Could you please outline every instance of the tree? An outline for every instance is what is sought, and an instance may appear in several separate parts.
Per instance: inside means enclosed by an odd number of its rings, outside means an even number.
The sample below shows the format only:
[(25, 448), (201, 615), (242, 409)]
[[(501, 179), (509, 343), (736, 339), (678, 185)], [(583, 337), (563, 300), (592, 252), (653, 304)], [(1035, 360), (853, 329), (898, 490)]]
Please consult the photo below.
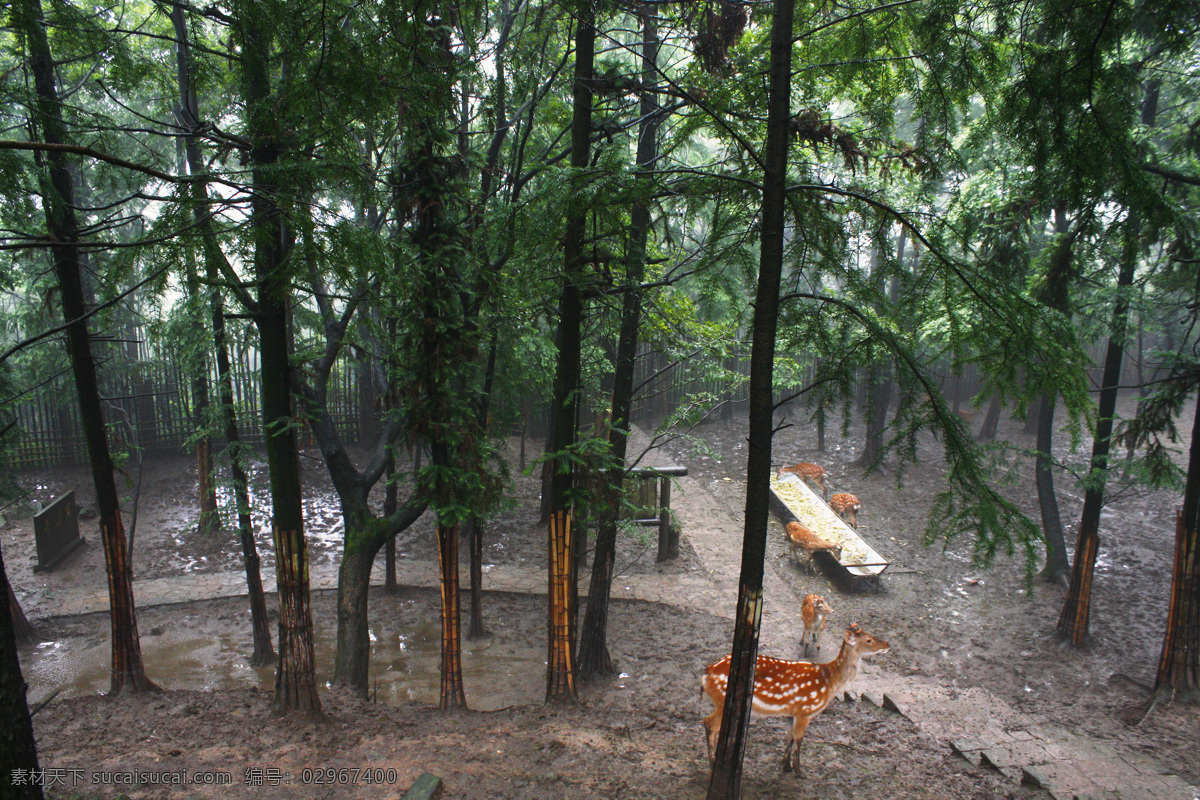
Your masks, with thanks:
[(320, 714), (321, 708), (316, 686), (313, 631), (309, 585), (308, 554), (303, 528), (302, 491), (296, 438), (292, 424), (292, 385), (289, 338), (290, 288), (289, 259), (295, 233), (285, 225), (285, 207), (290, 191), (281, 158), (285, 155), (285, 120), (289, 119), (288, 95), (272, 91), (272, 48), (276, 43), (276, 25), (291, 18), (283, 8), (262, 9), (262, 3), (240, 2), (235, 6), (233, 29), (241, 48), (242, 87), (247, 109), (246, 128), (253, 189), (249, 226), (253, 245), (254, 274), (259, 288), (253, 309), (260, 336), (262, 410), (272, 498), (272, 522), (279, 601), (279, 658), (276, 674), (274, 705), (276, 713)]
[(1200, 510), (1200, 403), (1197, 403), (1192, 433), (1183, 503), (1177, 519), (1175, 562), (1173, 572), (1168, 619), (1154, 684), (1155, 701), (1166, 697), (1192, 703), (1200, 702), (1200, 627), (1196, 622), (1200, 609), (1200, 519), (1196, 518)]
[(593, 0), (579, 0), (576, 13), (575, 63), (571, 139), (572, 194), (567, 212), (563, 244), (564, 267), (559, 300), (557, 345), (558, 351), (552, 410), (552, 433), (547, 449), (551, 469), (549, 519), (547, 702), (576, 699), (573, 609), (570, 602), (573, 573), (571, 561), (573, 550), (572, 488), (574, 467), (568, 454), (575, 442), (581, 382), (580, 377), (583, 259), (586, 211), (581, 194), (585, 178), (581, 173), (589, 164), (596, 29)]
[(1099, 521), (1104, 499), (1115, 410), (1121, 370), (1127, 323), (1128, 297), (1124, 292), (1132, 285), (1136, 263), (1131, 234), (1116, 286), (1119, 295), (1112, 312), (1111, 331), (1104, 364), (1098, 413), (1089, 475), (1085, 485), (1085, 496), (1068, 594), (1057, 627), (1059, 635), (1076, 647), (1084, 647), (1089, 627), (1091, 586), (1099, 544)]
[[(1195, 704), (1200, 701), (1200, 565), (1200, 439), (1200, 405), (1195, 398), (1200, 385), (1200, 364), (1196, 357), (1197, 303), (1196, 274), (1191, 254), (1196, 232), (1194, 215), (1180, 217), (1176, 245), (1168, 251), (1167, 264), (1147, 283), (1156, 305), (1165, 318), (1179, 321), (1179, 339), (1172, 338), (1174, 348), (1160, 350), (1152, 362), (1152, 372), (1158, 377), (1149, 393), (1139, 398), (1137, 417), (1120, 425), (1119, 440), (1130, 449), (1146, 447), (1139, 461), (1139, 475), (1154, 486), (1178, 488), (1182, 476), (1182, 505), (1176, 516), (1175, 541), (1176, 545), (1165, 630), (1151, 699), (1146, 711), (1148, 715), (1157, 703), (1176, 701)], [(1192, 402), (1191, 438), (1185, 471), (1181, 477), (1170, 443), (1177, 441), (1177, 421), (1185, 420)], [(1181, 181), (1170, 189), (1181, 210), (1194, 208), (1195, 190)]]
[[(223, 296), (218, 287), (211, 293), (212, 348), (216, 355), (220, 421), (227, 444), (235, 505), (252, 617), (253, 648), (249, 663), (256, 667), (274, 663), (276, 658), (271, 638), (258, 554), (250, 512), (248, 485), (234, 403)], [(211, 216), (212, 210), (198, 132), (203, 123), (193, 77), (192, 51), (183, 4), (175, 1), (171, 4), (170, 17), (176, 44), (177, 77), (180, 99), (176, 115), (180, 128), (185, 131), (183, 138), (188, 170), (194, 179), (189, 187), (194, 221), (204, 240), (202, 248), (207, 283), (218, 286), (222, 270), (232, 273), (218, 242)], [(210, 438), (205, 432), (197, 444), (198, 469), (200, 473), (201, 525), (216, 523), (215, 487), (210, 483), (213, 464)], [(202, 359), (199, 376), (192, 381), (198, 416), (205, 416), (209, 409), (206, 359)], [(199, 302), (199, 282), (195, 278), (189, 250), (188, 283), (190, 297)], [(210, 494), (212, 509), (208, 508)]]
[[(1043, 532), (1046, 542), (1046, 561), (1041, 574), (1046, 581), (1061, 583), (1066, 581), (1067, 561), (1064, 532), (1054, 487), (1052, 467), (1053, 463), (1052, 449), (1058, 393), (1053, 387), (1042, 394), (1036, 405), (1037, 412), (1035, 478)], [(1055, 209), (1055, 223), (1058, 240), (1052, 245), (1049, 260), (1038, 299), (1052, 311), (1070, 316), (1069, 292), (1073, 271), (1073, 245), (1080, 228), (1070, 231), (1062, 209)]]
[[(49, 235), (56, 244), (50, 248), (60, 294), (67, 339), (97, 503), (109, 584), (112, 658), (111, 694), (150, 691), (158, 688), (146, 675), (141, 655), (128, 550), (106, 433), (95, 361), (92, 354), (80, 268), (79, 231), (76, 219), (73, 180), (65, 152), (54, 148), (45, 153), (45, 165), (41, 171), (42, 201)], [(10, 12), (14, 28), (24, 36), (36, 91), (29, 107), (31, 130), (50, 148), (68, 144), (40, 0), (24, 0), (12, 4)]]
[[(1130, 296), (1138, 260), (1143, 210), (1135, 206), (1129, 209), (1123, 230), (1123, 243), (1116, 286), (1117, 295), (1113, 306), (1098, 406), (1098, 413), (1089, 474), (1085, 481), (1085, 494), (1071, 579), (1057, 628), (1059, 635), (1076, 647), (1084, 646), (1088, 635), (1090, 616), (1090, 589), (1099, 546), (1099, 532), (1101, 511), (1104, 504), (1114, 419), (1127, 333)], [(1147, 128), (1153, 128), (1156, 122), (1160, 82), (1154, 79), (1149, 86), (1141, 107), (1140, 123)]]
[[(613, 668), (607, 648), (607, 618), (626, 465), (627, 446), (634, 389), (634, 371), (642, 313), (642, 302), (648, 234), (651, 220), (649, 202), (638, 196), (633, 202), (630, 218), (629, 244), (618, 342), (616, 348), (611, 401), (612, 414), (608, 434), (610, 464), (602, 491), (606, 494), (600, 515), (589, 593), (580, 642), (579, 675), (584, 680), (610, 674)], [(641, 81), (639, 116), (641, 120), (637, 145), (635, 175), (648, 175), (653, 169), (658, 154), (657, 139), (661, 110), (651, 90), (657, 69), (659, 44), (657, 25), (653, 14), (646, 8), (639, 13), (642, 22)]]
[(741, 769), (753, 698), (754, 677), (763, 599), (763, 578), (769, 510), (773, 416), (773, 370), (784, 247), (794, 3), (790, 0), (776, 0), (772, 13), (769, 82), (769, 103), (763, 159), (762, 204), (760, 216), (761, 252), (753, 316), (745, 523), (738, 599), (725, 707), (707, 797), (711, 800), (739, 797)]

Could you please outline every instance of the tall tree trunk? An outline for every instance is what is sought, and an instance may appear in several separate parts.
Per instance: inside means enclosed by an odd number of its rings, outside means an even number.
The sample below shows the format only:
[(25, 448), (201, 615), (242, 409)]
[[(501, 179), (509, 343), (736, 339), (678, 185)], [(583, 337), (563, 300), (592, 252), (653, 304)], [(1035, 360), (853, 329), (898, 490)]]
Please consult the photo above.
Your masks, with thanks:
[[(192, 404), (192, 422), (198, 433), (195, 448), (198, 481), (197, 485), (199, 514), (197, 522), (197, 531), (203, 536), (214, 536), (220, 531), (220, 521), (217, 506), (212, 439), (209, 424), (210, 412), (209, 367), (206, 349), (198, 349), (187, 366), (191, 374), (190, 384)], [(202, 320), (204, 304), (195, 262), (194, 251), (188, 247), (185, 256), (185, 266), (189, 313), (196, 314), (195, 321), (202, 337), (206, 334)]]
[(41, 775), (33, 729), (26, 696), (26, 685), (20, 667), (10, 605), (13, 595), (6, 574), (2, 554), (0, 553), (0, 616), (0, 716), (5, 722), (0, 728), (0, 797), (16, 800), (41, 800), (43, 794), (40, 781), (14, 782), (17, 775)]
[[(884, 432), (893, 389), (893, 363), (889, 356), (886, 360), (874, 362), (866, 371), (867, 402), (866, 406), (864, 447), (861, 456), (854, 462), (863, 469), (871, 468), (884, 449)], [(882, 296), (884, 282), (882, 250), (877, 243), (873, 252), (871, 268), (872, 280)], [(876, 307), (876, 311), (881, 314), (886, 311), (880, 302)], [(905, 243), (902, 236), (900, 246), (901, 251)]]
[[(398, 485), (393, 479), (395, 468), (395, 455), (389, 455), (385, 476), (385, 493), (383, 514), (385, 518), (391, 516), (396, 512), (398, 504)], [(386, 594), (396, 594), (399, 590), (396, 571), (396, 548), (395, 535), (388, 537), (385, 547), (385, 585), (384, 589)]]
[[(199, 434), (195, 444), (195, 452), (198, 480), (197, 488), (199, 513), (197, 523), (197, 531), (204, 536), (214, 536), (221, 530), (217, 504), (212, 439), (209, 427), (210, 403), (208, 356), (206, 350), (199, 350), (187, 366), (191, 374), (192, 423)], [(196, 315), (196, 321), (202, 336), (206, 333), (201, 318), (204, 305), (193, 252), (189, 247), (185, 255), (186, 277), (189, 311)]]
[(763, 600), (763, 580), (770, 495), (773, 380), (773, 372), (785, 230), (788, 125), (789, 124), (794, 0), (776, 0), (773, 10), (770, 56), (769, 97), (763, 184), (760, 266), (754, 308), (749, 403), (749, 424), (745, 523), (738, 599), (725, 706), (707, 796), (710, 800), (739, 798), (743, 758), (752, 705), (754, 678)]
[[(1105, 500), (1112, 430), (1127, 335), (1130, 292), (1136, 269), (1141, 224), (1138, 209), (1132, 208), (1125, 223), (1125, 241), (1117, 284), (1117, 297), (1114, 304), (1098, 406), (1098, 415), (1089, 474), (1085, 482), (1085, 496), (1068, 594), (1057, 625), (1058, 635), (1078, 649), (1084, 647), (1089, 633), (1091, 588), (1099, 545), (1099, 526), (1101, 513)], [(1159, 82), (1150, 83), (1142, 107), (1140, 123), (1152, 129), (1156, 119), (1159, 91)]]
[(438, 524), (439, 562), (441, 577), (442, 637), (440, 671), (439, 707), (443, 710), (466, 707), (462, 667), (459, 578), (458, 569), (458, 526)]
[[(199, 178), (190, 185), (193, 216), (203, 237), (203, 249), (207, 280), (213, 288), (210, 311), (213, 330), (213, 348), (216, 354), (220, 417), (230, 459), (230, 468), (252, 620), (253, 649), (249, 662), (253, 667), (275, 663), (277, 657), (272, 644), (259, 558), (250, 511), (248, 480), (244, 467), (234, 399), (223, 298), (217, 284), (220, 268), (217, 262), (222, 257), (209, 214), (209, 199), (206, 180)], [(188, 35), (183, 4), (176, 2), (172, 7), (171, 17), (176, 39), (177, 71), (181, 101), (178, 115), (180, 125), (188, 132), (184, 137), (185, 154), (190, 174), (196, 178), (206, 173), (197, 136), (193, 133), (200, 125), (198, 101), (191, 79), (190, 39)], [(218, 520), (213, 475), (213, 460), (210, 437), (205, 436), (198, 445), (198, 468), (201, 472), (201, 527), (210, 518), (215, 526)], [(198, 396), (197, 403), (209, 404), (207, 377), (202, 382), (203, 394)], [(212, 508), (207, 510), (205, 497), (212, 494)]]
[[(649, 204), (644, 200), (634, 200), (631, 212), (629, 253), (619, 336), (616, 350), (612, 391), (612, 416), (608, 434), (611, 464), (602, 490), (605, 496), (600, 515), (587, 605), (582, 629), (578, 669), (580, 678), (586, 680), (609, 674), (614, 670), (607, 646), (607, 623), (618, 523), (621, 508), (634, 385), (634, 373), (641, 316), (646, 253), (650, 216)], [(639, 173), (651, 170), (657, 157), (658, 105), (651, 90), (656, 76), (659, 44), (655, 15), (644, 8), (641, 12), (643, 28), (641, 63), (643, 89), (640, 100), (639, 115), (641, 119), (636, 160)]]
[[(44, 154), (49, 167), (41, 174), (42, 200), (49, 235), (56, 244), (51, 248), (66, 327), (67, 345), (75, 380), (82, 425), (95, 489), (109, 584), (112, 656), (111, 694), (158, 689), (145, 674), (138, 635), (130, 562), (104, 422), (96, 367), (91, 349), (81, 277), (72, 181), (65, 153), (53, 151)], [(12, 5), (13, 26), (26, 37), (37, 98), (30, 110), (32, 127), (47, 144), (68, 144), (54, 76), (54, 67), (45, 31), (40, 0), (20, 0)]]
[[(472, 639), (483, 638), (489, 634), (484, 623), (482, 603), (483, 547), (484, 519), (475, 514), (468, 523), (470, 598), (470, 611), (468, 637)], [(496, 371), (498, 351), (498, 342), (497, 333), (493, 330), (485, 372), (482, 395), (480, 400), (479, 419), (486, 436), (491, 434), (490, 417), (490, 404)]]
[[(380, 543), (372, 542), (370, 534), (362, 536), (356, 534), (367, 532), (366, 523), (369, 512), (349, 498), (342, 498), (343, 518), (348, 527), (338, 578), (337, 635), (334, 670), (334, 681), (349, 688), (354, 695), (365, 698), (369, 689), (370, 638), (369, 630), (369, 590), (370, 574)], [(353, 532), (348, 528), (354, 526)]]
[(825, 397), (823, 393), (818, 393), (816, 400), (817, 404), (815, 412), (817, 431), (817, 450), (822, 453), (826, 451), (826, 412), (827, 406)]
[[(573, 524), (571, 508), (572, 468), (562, 454), (573, 446), (577, 432), (581, 366), (582, 297), (579, 284), (582, 280), (583, 244), (587, 209), (579, 195), (584, 179), (577, 174), (572, 177), (572, 194), (567, 215), (564, 237), (564, 274), (559, 303), (558, 350), (552, 410), (552, 430), (547, 449), (552, 458), (549, 497), (548, 629), (547, 702), (574, 701), (576, 697), (574, 653), (571, 621), (575, 612), (570, 606), (570, 593)], [(596, 32), (592, 0), (578, 0), (573, 102), (571, 167), (578, 172), (588, 166), (592, 108), (592, 86)]]
[[(1053, 422), (1057, 397), (1055, 393), (1049, 392), (1040, 397), (1029, 409), (1026, 428), (1032, 421), (1036, 435), (1035, 478), (1043, 531), (1047, 546), (1047, 561), (1041, 573), (1043, 579), (1052, 582), (1065, 582), (1067, 567), (1064, 535), (1053, 480)], [(1055, 229), (1060, 238), (1050, 258), (1043, 284), (1038, 293), (1040, 303), (1065, 315), (1070, 315), (1069, 285), (1073, 270), (1073, 234), (1070, 234), (1065, 211), (1055, 208)]]
[(1182, 508), (1177, 517), (1176, 549), (1168, 615), (1163, 643), (1156, 674), (1154, 699), (1177, 699), (1194, 703), (1200, 700), (1200, 400), (1197, 400), (1195, 410)]
[[(1134, 418), (1141, 416), (1146, 399), (1150, 393), (1150, 389), (1146, 382), (1144, 368), (1146, 351), (1145, 344), (1145, 285), (1139, 287), (1139, 300), (1135, 314), (1137, 320), (1136, 353), (1133, 359), (1135, 370), (1135, 383), (1138, 388), (1138, 398)], [(1137, 447), (1131, 442), (1127, 448), (1121, 475), (1122, 480), (1127, 479)]]
[(254, 247), (254, 270), (259, 288), (256, 318), (260, 335), (260, 373), (264, 435), (269, 468), (273, 510), (272, 519), (279, 604), (279, 660), (277, 666), (274, 703), (276, 713), (320, 714), (321, 707), (315, 677), (314, 638), (310, 596), (308, 551), (304, 535), (299, 456), (292, 420), (289, 318), (290, 284), (286, 261), (293, 237), (284, 224), (279, 166), (287, 99), (273, 95), (270, 80), (274, 34), (271, 23), (252, 2), (236, 4), (235, 27), (241, 54), (253, 188), (249, 226)]
[[(199, 348), (189, 364), (193, 417), (192, 423), (201, 434), (195, 443), (198, 478), (199, 532), (203, 535), (213, 535), (219, 530), (213, 456), (212, 437), (208, 429), (210, 398), (207, 347)], [(176, 63), (180, 102), (176, 110), (176, 122), (186, 131), (194, 131), (199, 124), (198, 103), (191, 81), (190, 45), (182, 3), (174, 2), (171, 9), (171, 18), (176, 41)], [(195, 314), (203, 336), (203, 324), (199, 321), (203, 313), (203, 302), (193, 249), (187, 248), (184, 257), (189, 312)], [(188, 134), (181, 143), (187, 148), (186, 160), (194, 176), (203, 171), (198, 158), (199, 147), (194, 135)], [(192, 187), (193, 217), (200, 218), (202, 214), (200, 200), (205, 191), (198, 187)]]
[(1098, 554), (1100, 514), (1105, 501), (1111, 438), (1127, 330), (1129, 298), (1127, 290), (1132, 285), (1136, 266), (1136, 247), (1138, 223), (1134, 211), (1126, 223), (1126, 243), (1117, 283), (1118, 295), (1114, 305), (1098, 406), (1098, 415), (1089, 475), (1086, 480), (1085, 495), (1068, 594), (1057, 625), (1058, 634), (1074, 647), (1083, 648), (1088, 637), (1090, 614), (1090, 598), (1096, 558)]
[[(443, 148), (438, 139), (439, 121), (437, 113), (429, 113), (416, 121), (411, 137), (415, 149), (412, 155), (413, 194), (416, 222), (411, 233), (421, 274), (423, 323), (418, 344), (418, 363), (414, 370), (420, 385), (419, 405), (411, 412), (419, 427), (421, 438), (429, 442), (431, 471), (421, 479), (435, 514), (441, 575), (442, 623), (442, 669), (440, 699), (441, 709), (465, 707), (461, 658), (461, 631), (458, 562), (458, 514), (455, 504), (463, 491), (454, 473), (472, 469), (464, 448), (454, 448), (455, 437), (467, 429), (468, 418), (479, 408), (468, 400), (466, 374), (476, 355), (469, 337), (474, 328), (470, 318), (470, 302), (462, 271), (461, 240), (444, 209), (456, 199), (441, 173)], [(448, 35), (431, 32), (426, 68), (447, 77), (444, 95), (453, 98), (452, 75), (457, 66)]]
[(249, 482), (243, 462), (243, 449), (237, 422), (223, 306), (219, 291), (215, 292), (212, 311), (222, 418), (229, 459), (240, 542), (242, 550), (251, 613), (253, 636), (253, 649), (250, 661), (251, 666), (263, 666), (274, 663), (277, 658), (272, 642), (269, 620), (261, 574), (261, 564), (250, 511)]
[(1053, 460), (1052, 453), (1056, 396), (1047, 392), (1037, 404), (1037, 431), (1035, 465), (1035, 482), (1047, 551), (1045, 564), (1040, 576), (1048, 582), (1066, 584), (1069, 565), (1065, 547), (1065, 537), (1053, 480)]
[(1002, 408), (1001, 398), (999, 393), (994, 393), (991, 397), (984, 421), (978, 434), (977, 439), (981, 441), (994, 441), (998, 432), (998, 426)]

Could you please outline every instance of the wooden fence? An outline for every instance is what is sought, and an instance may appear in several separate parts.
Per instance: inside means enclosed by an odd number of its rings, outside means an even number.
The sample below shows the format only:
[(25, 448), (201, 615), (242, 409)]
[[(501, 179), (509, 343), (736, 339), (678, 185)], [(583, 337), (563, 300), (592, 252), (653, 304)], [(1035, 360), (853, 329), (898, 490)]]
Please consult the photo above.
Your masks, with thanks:
[[(111, 448), (116, 454), (140, 449), (147, 453), (179, 451), (189, 446), (189, 442), (204, 426), (193, 401), (191, 383), (180, 360), (165, 354), (148, 351), (143, 334), (125, 340), (126, 347), (104, 351), (101, 381)], [(7, 454), (8, 465), (15, 470), (84, 464), (87, 458), (73, 379), (68, 371), (45, 383), (16, 406), (18, 424)], [(245, 337), (233, 340), (230, 355), (234, 407), (242, 440), (249, 445), (263, 444), (257, 351)], [(334, 369), (329, 390), (329, 409), (340, 434), (355, 442), (362, 433), (364, 402), (360, 396), (355, 363), (345, 359)], [(217, 402), (215, 366), (209, 376), (210, 402)], [(220, 424), (209, 424), (210, 429), (220, 430)]]
[[(148, 351), (142, 332), (134, 331), (124, 346), (108, 352), (102, 371), (111, 444), (116, 452), (138, 449), (148, 452), (180, 451), (202, 426), (195, 413), (190, 384), (181, 361), (168, 355)], [(633, 422), (650, 427), (682, 409), (684, 421), (698, 421), (705, 416), (723, 418), (744, 412), (748, 398), (749, 355), (727, 356), (719, 368), (702, 355), (674, 359), (642, 346), (635, 370), (635, 386), (639, 387), (632, 412)], [(87, 463), (72, 377), (67, 371), (33, 391), (17, 406), (18, 428), (9, 447), (8, 463), (14, 470)], [(337, 429), (347, 443), (374, 437), (377, 427), (373, 396), (361, 389), (355, 362), (347, 358), (337, 363), (329, 389), (329, 408)], [(242, 334), (231, 349), (234, 406), (243, 440), (252, 446), (263, 443), (257, 355), (252, 338)], [(539, 439), (548, 433), (548, 397), (519, 399), (520, 409), (495, 409), (498, 418), (523, 419), (527, 434)], [(935, 372), (948, 396), (966, 402), (981, 390), (982, 384), (973, 365), (954, 377), (948, 366)], [(812, 381), (816, 363), (807, 365), (794, 382), (804, 386)], [(583, 425), (601, 411), (595, 406), (582, 409)], [(792, 394), (796, 389), (778, 388), (777, 400)], [(1126, 359), (1126, 381), (1133, 382), (1133, 368)], [(1092, 356), (1098, 360), (1103, 350), (1097, 346)], [(216, 375), (212, 373), (209, 386), (215, 386)], [(1098, 367), (1092, 379), (1098, 384)]]

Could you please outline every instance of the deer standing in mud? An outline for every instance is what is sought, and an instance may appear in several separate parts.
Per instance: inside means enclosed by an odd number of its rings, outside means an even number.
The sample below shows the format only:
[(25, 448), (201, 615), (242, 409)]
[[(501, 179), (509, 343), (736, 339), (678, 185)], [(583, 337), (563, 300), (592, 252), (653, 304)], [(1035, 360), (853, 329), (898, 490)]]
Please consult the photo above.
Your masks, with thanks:
[[(833, 661), (820, 664), (804, 661), (791, 661), (759, 655), (756, 661), (752, 706), (753, 712), (763, 716), (791, 716), (793, 723), (784, 757), (784, 772), (793, 771), (792, 753), (795, 748), (794, 769), (799, 773), (799, 748), (809, 724), (857, 674), (860, 658), (865, 655), (886, 652), (889, 648), (888, 643), (865, 632), (854, 623), (846, 631), (840, 651)], [(709, 759), (713, 760), (723, 715), (731, 658), (727, 656), (707, 667), (702, 684), (703, 689), (715, 706), (714, 711), (704, 719)]]

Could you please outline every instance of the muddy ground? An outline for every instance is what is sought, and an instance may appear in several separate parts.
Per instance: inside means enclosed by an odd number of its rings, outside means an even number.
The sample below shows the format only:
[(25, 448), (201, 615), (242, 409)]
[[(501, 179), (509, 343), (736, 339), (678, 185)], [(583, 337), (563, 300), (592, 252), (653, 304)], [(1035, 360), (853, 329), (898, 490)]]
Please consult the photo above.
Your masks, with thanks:
[[(700, 720), (711, 708), (697, 690), (703, 665), (727, 649), (732, 626), (723, 618), (640, 602), (614, 602), (609, 641), (620, 675), (581, 689), (578, 707), (545, 707), (537, 665), (482, 679), (510, 683), (511, 704), (497, 711), (441, 713), (427, 699), (363, 702), (326, 690), (323, 716), (318, 721), (273, 718), (263, 680), (123, 698), (60, 695), (35, 716), (41, 764), (61, 780), (49, 797), (398, 797), (424, 771), (442, 777), (448, 798), (702, 798), (708, 777)], [(986, 688), (1040, 722), (1061, 724), (1124, 750), (1150, 755), (1194, 785), (1200, 782), (1200, 715), (1194, 707), (1160, 706), (1142, 720), (1162, 640), (1172, 560), (1175, 492), (1123, 486), (1105, 511), (1088, 652), (1065, 651), (1051, 634), (1065, 594), (1061, 587), (1036, 582), (1027, 593), (1023, 558), (1002, 556), (987, 570), (972, 565), (970, 540), (922, 546), (927, 510), (944, 483), (944, 464), (935, 441), (923, 444), (921, 464), (866, 476), (853, 464), (862, 433), (853, 425), (845, 438), (831, 425), (829, 447), (819, 454), (811, 427), (798, 424), (779, 433), (774, 450), (781, 461), (814, 460), (828, 467), (835, 490), (852, 491), (864, 501), (859, 530), (892, 563), (878, 593), (850, 593), (802, 571), (787, 557), (781, 528), (772, 522), (767, 564), (800, 594), (817, 588), (828, 596), (840, 624), (855, 620), (892, 643), (892, 651), (876, 660), (882, 674), (921, 675), (950, 686)], [(866, 703), (835, 703), (812, 725), (802, 753), (803, 779), (782, 774), (779, 766), (786, 722), (756, 719), (746, 755), (743, 789), (746, 797), (984, 798), (1045, 796), (964, 761), (903, 717)], [(195, 470), (183, 457), (149, 463), (141, 483), (135, 551), (138, 578), (241, 568), (232, 533), (212, 540), (193, 531)], [(45, 637), (102, 645), (107, 636), (104, 617), (54, 617), (55, 598), (103, 583), (102, 554), (95, 540), (54, 573), (33, 575), (30, 520), (14, 518), (0, 534), (17, 595)], [(713, 421), (666, 446), (708, 493), (678, 494), (679, 502), (744, 507), (745, 424)], [(248, 613), (239, 599), (140, 610), (143, 637), (189, 628), (222, 643), (224, 658), (205, 657), (213, 671), (230, 669), (248, 643)], [(517, 474), (514, 504), (490, 525), (486, 561), (539, 567), (544, 562), (544, 531), (536, 525), (537, 481)], [(492, 592), (487, 598), (490, 657), (526, 657), (544, 647), (545, 599)], [(316, 565), (334, 563), (340, 530), (335, 501), (319, 461), (306, 461), (306, 520)], [(405, 589), (397, 596), (373, 596), (373, 631), (386, 640), (395, 621), (436, 625), (438, 596), (433, 590)], [(1004, 419), (1000, 435), (1011, 444), (998, 485), (1030, 514), (1036, 510), (1031, 471), (1021, 448), (1032, 445), (1018, 421)], [(684, 533), (681, 559), (658, 566), (649, 542), (625, 539), (617, 559), (619, 570), (679, 573), (699, 568)], [(86, 508), (90, 492), (83, 470), (55, 470), (21, 477), (42, 503), (73, 487)], [(213, 771), (229, 774), (233, 786), (129, 786), (121, 783), (132, 769), (144, 780)], [(435, 554), (429, 527), (424, 521), (400, 539), (401, 557), (428, 559)], [(1083, 495), (1066, 475), (1059, 475), (1060, 502), (1071, 542)], [(317, 621), (333, 619), (336, 599), (323, 593), (313, 603)], [(1055, 454), (1076, 468), (1087, 459), (1089, 441)], [(182, 681), (152, 674), (169, 689)], [(47, 695), (49, 687), (34, 686), (31, 700)], [(264, 493), (265, 467), (256, 476)]]

